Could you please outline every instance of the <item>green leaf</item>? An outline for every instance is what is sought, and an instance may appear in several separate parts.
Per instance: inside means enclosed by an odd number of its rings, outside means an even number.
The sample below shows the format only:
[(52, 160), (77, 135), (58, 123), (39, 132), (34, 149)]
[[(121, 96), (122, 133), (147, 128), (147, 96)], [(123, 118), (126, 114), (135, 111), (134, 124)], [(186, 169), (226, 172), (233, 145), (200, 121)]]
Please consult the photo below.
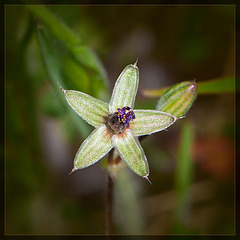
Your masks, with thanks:
[(149, 174), (149, 168), (147, 160), (143, 150), (137, 138), (134, 138), (129, 128), (124, 133), (120, 134), (113, 135), (112, 140), (114, 145), (119, 153), (121, 159), (125, 161), (128, 165), (132, 171), (133, 171), (137, 174), (143, 177), (147, 177)]
[(90, 86), (92, 83), (92, 78), (91, 74), (88, 73), (86, 68), (70, 57), (65, 57), (61, 63), (62, 73), (64, 79), (66, 79), (65, 81), (67, 86), (69, 86), (68, 89), (76, 89), (83, 92), (90, 94), (94, 96), (94, 94), (91, 90)]
[(229, 93), (233, 93), (235, 90), (235, 78), (233, 77), (226, 77), (228, 78), (217, 79), (206, 81), (200, 82), (198, 86), (198, 92), (201, 94), (214, 94)]
[(179, 195), (183, 195), (185, 193), (189, 186), (191, 182), (193, 170), (193, 164), (191, 154), (193, 141), (194, 139), (193, 131), (192, 127), (189, 122), (185, 121), (182, 125), (180, 137), (180, 145), (178, 150), (177, 157), (176, 170), (177, 168), (176, 177), (176, 188), (179, 194)]
[(63, 91), (65, 95), (66, 99), (71, 107), (72, 107), (74, 111), (86, 121), (90, 124), (95, 127), (99, 127), (100, 125), (104, 124), (105, 118), (106, 117), (108, 116), (109, 112), (108, 108), (108, 104), (97, 99), (92, 97), (91, 96), (81, 92), (72, 90), (63, 90)]
[(189, 203), (189, 189), (192, 182), (193, 173), (194, 169), (193, 162), (191, 155), (193, 144), (194, 139), (194, 135), (192, 127), (190, 123), (188, 122), (184, 122), (181, 129), (180, 142), (179, 148), (177, 153), (176, 170), (176, 174), (175, 183), (177, 194), (177, 202), (176, 217), (179, 222), (183, 222), (184, 221), (183, 216), (186, 216), (186, 212), (188, 211)]
[[(224, 78), (221, 78), (205, 81), (198, 83), (198, 94), (216, 94), (233, 93), (235, 90), (235, 79), (234, 77), (228, 77)], [(165, 88), (157, 89), (147, 89), (143, 90), (143, 95), (147, 97), (159, 97), (170, 87), (163, 87)], [(239, 90), (240, 89), (236, 89), (238, 92)]]
[(165, 129), (171, 125), (176, 121), (176, 118), (170, 114), (164, 112), (153, 110), (134, 110), (135, 118), (134, 120), (130, 122), (130, 128), (135, 136), (138, 136), (151, 134), (155, 132), (161, 131)]
[(158, 101), (156, 109), (165, 112), (169, 113), (175, 116), (176, 117), (182, 117), (189, 109), (191, 107), (197, 96), (197, 90), (198, 88), (196, 83), (195, 82), (191, 82), (185, 81), (187, 82), (183, 82), (176, 84), (167, 90)]
[(110, 114), (111, 113), (117, 112), (117, 108), (124, 108), (122, 107), (127, 106), (133, 109), (134, 105), (135, 99), (138, 88), (139, 80), (139, 71), (137, 66), (135, 65), (128, 65), (122, 72), (118, 78), (115, 84), (110, 102), (109, 107)]
[(105, 125), (103, 125), (99, 127), (100, 128), (94, 130), (91, 134), (82, 144), (78, 151), (74, 160), (74, 169), (81, 169), (89, 166), (95, 163), (103, 157), (111, 150), (112, 146), (111, 135)]
[(45, 6), (41, 5), (25, 5), (28, 9), (32, 11), (35, 15), (47, 24), (48, 24), (51, 29), (51, 30), (56, 37), (60, 40), (65, 43), (67, 47), (71, 48), (74, 46), (82, 43), (81, 39), (74, 34), (68, 27), (68, 26), (59, 19), (48, 10)]
[(85, 137), (89, 134), (90, 128), (82, 119), (78, 118), (76, 118), (75, 114), (71, 111), (69, 111), (70, 108), (68, 107), (59, 87), (58, 83), (59, 84), (63, 85), (64, 82), (62, 78), (61, 71), (58, 60), (56, 58), (51, 44), (48, 40), (47, 36), (46, 36), (43, 28), (41, 25), (37, 25), (37, 36), (41, 52), (44, 62), (52, 84), (59, 97), (58, 99), (62, 106), (66, 106), (66, 108), (70, 115), (73, 121), (77, 127), (82, 136)]
[[(60, 84), (68, 89), (77, 89), (80, 91), (85, 92), (89, 94), (94, 95), (92, 91), (91, 92), (92, 77), (94, 74), (88, 69), (83, 65), (76, 61), (73, 57), (69, 52), (65, 45), (58, 41), (46, 25), (43, 25), (38, 23), (37, 27), (37, 31), (41, 30), (43, 32), (46, 44), (48, 45), (51, 50), (49, 53), (53, 56), (49, 56), (55, 61), (55, 65), (60, 76), (62, 81)], [(58, 83), (55, 83), (55, 86), (58, 86)]]
[(91, 49), (86, 45), (74, 45), (76, 46), (71, 46), (71, 48), (70, 49), (76, 59), (83, 64), (92, 69), (96, 71), (103, 81), (106, 81), (107, 78), (105, 70), (102, 64), (93, 50)]
[(51, 89), (47, 91), (42, 93), (42, 95), (40, 99), (40, 107), (41, 107), (43, 112), (49, 116), (58, 117), (63, 117), (66, 113), (66, 112), (61, 104), (59, 104), (59, 100), (55, 90)]
[(61, 76), (59, 63), (55, 56), (53, 48), (51, 43), (50, 43), (48, 38), (45, 33), (45, 29), (41, 26), (43, 25), (37, 25), (37, 35), (38, 41), (43, 59), (45, 64), (45, 66), (50, 77), (51, 82), (54, 86), (55, 88), (60, 90), (58, 83), (62, 85), (63, 84), (63, 80)]
[(82, 40), (77, 36), (61, 21), (46, 8), (46, 7), (38, 5), (26, 5), (35, 15), (47, 25), (50, 30), (57, 40), (61, 41), (68, 50), (74, 59), (79, 63), (93, 71), (97, 77), (98, 81), (102, 83), (101, 86), (103, 87), (106, 96), (108, 95), (107, 78), (105, 70), (102, 64), (97, 56), (88, 46), (84, 44)]

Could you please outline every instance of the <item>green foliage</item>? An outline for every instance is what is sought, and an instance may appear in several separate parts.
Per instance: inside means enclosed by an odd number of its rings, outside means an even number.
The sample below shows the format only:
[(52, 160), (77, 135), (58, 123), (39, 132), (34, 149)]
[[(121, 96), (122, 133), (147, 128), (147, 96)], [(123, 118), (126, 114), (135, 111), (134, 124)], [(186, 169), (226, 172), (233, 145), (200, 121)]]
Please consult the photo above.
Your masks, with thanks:
[[(71, 55), (71, 61), (73, 61), (72, 66), (70, 66), (70, 71), (72, 67), (75, 69), (75, 74), (80, 76), (82, 75), (81, 73), (86, 76), (86, 73), (83, 72), (87, 70), (90, 71), (93, 79), (95, 80), (90, 83), (93, 85), (97, 84), (98, 88), (97, 87), (97, 92), (92, 93), (88, 91), (92, 95), (98, 97), (98, 91), (103, 91), (103, 96), (108, 94), (106, 81), (107, 79), (105, 71), (101, 63), (96, 55), (88, 46), (83, 43), (81, 39), (74, 34), (68, 27), (49, 11), (46, 7), (42, 6), (34, 5), (27, 5), (28, 8), (34, 13), (36, 17), (36, 21), (43, 21), (49, 29), (50, 32), (52, 33), (56, 40), (60, 41), (63, 45), (69, 52)], [(77, 70), (78, 71), (76, 67), (74, 68), (74, 60), (79, 66), (80, 64), (79, 72), (76, 74)], [(70, 64), (69, 60), (68, 58), (68, 64)], [(41, 28), (45, 28), (43, 25)], [(70, 73), (66, 76), (71, 75)], [(85, 66), (84, 68), (80, 66)], [(86, 77), (84, 78), (86, 82)], [(82, 88), (78, 90), (83, 90)]]
[(189, 224), (190, 214), (191, 200), (189, 192), (189, 189), (192, 183), (192, 179), (194, 174), (194, 168), (192, 156), (192, 150), (194, 139), (194, 135), (192, 127), (190, 123), (186, 121), (182, 124), (179, 142), (180, 143), (177, 154), (176, 165), (175, 180), (175, 184), (176, 198), (177, 202), (173, 224), (173, 233), (184, 233), (188, 232), (187, 224)]
[(85, 137), (89, 134), (90, 130), (88, 126), (82, 119), (78, 118), (76, 114), (69, 109), (65, 101), (64, 96), (61, 91), (59, 83), (60, 84), (64, 84), (64, 83), (61, 72), (61, 68), (59, 62), (54, 53), (54, 50), (52, 45), (44, 31), (43, 27), (41, 25), (37, 25), (37, 35), (42, 55), (45, 65), (50, 77), (51, 82), (53, 85), (58, 97), (58, 99), (61, 103), (66, 109), (72, 117), (72, 119), (82, 136)]
[(190, 123), (186, 121), (182, 124), (179, 143), (180, 143), (179, 149), (177, 154), (176, 169), (176, 178), (175, 182), (176, 186), (176, 190), (179, 198), (179, 210), (183, 208), (182, 204), (186, 203), (186, 199), (188, 195), (188, 189), (191, 184), (192, 180), (193, 172), (193, 163), (191, 153), (194, 139), (194, 135), (192, 127)]
[(83, 137), (85, 137), (89, 134), (90, 129), (86, 123), (79, 118), (68, 108), (60, 91), (60, 86), (83, 91), (94, 96), (98, 96), (105, 99), (108, 98), (108, 91), (106, 83), (107, 80), (104, 68), (93, 51), (88, 46), (84, 45), (83, 41), (78, 37), (62, 22), (55, 16), (44, 6), (26, 5), (33, 12), (36, 17), (36, 29), (37, 37), (44, 63), (57, 96), (60, 103), (68, 112), (71, 116), (77, 128)]
[[(197, 83), (198, 85), (198, 94), (215, 94), (234, 93), (235, 91), (235, 79), (234, 77), (228, 77), (226, 78), (222, 78), (205, 81)], [(170, 87), (163, 87), (165, 88), (157, 89), (147, 89), (143, 90), (143, 94), (148, 97), (159, 97)], [(236, 89), (238, 92), (239, 90), (240, 89)]]
[[(212, 80), (200, 82), (199, 87), (199, 94), (219, 94), (230, 93), (234, 93), (235, 91), (235, 79), (234, 77), (229, 77), (225, 78), (215, 79)], [(240, 89), (236, 89), (238, 92), (239, 90)]]
[(64, 117), (64, 115), (66, 112), (64, 108), (59, 104), (58, 99), (59, 97), (55, 90), (50, 90), (45, 92), (44, 92), (40, 101), (40, 105), (43, 112), (49, 116), (56, 117)]

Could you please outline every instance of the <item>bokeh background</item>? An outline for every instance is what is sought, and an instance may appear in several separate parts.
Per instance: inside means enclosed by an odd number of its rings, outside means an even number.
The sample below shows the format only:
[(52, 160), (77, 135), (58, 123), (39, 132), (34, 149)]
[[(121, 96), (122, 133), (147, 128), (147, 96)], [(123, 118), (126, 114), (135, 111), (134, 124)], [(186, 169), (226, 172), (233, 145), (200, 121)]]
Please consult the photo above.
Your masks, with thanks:
[[(82, 44), (91, 48), (98, 56), (106, 71), (106, 77), (104, 81), (99, 80), (89, 68), (74, 59), (66, 44), (57, 39), (52, 30), (32, 9), (22, 5), (7, 5), (5, 9), (6, 74), (5, 79), (5, 144), (5, 234), (105, 234), (105, 217), (107, 176), (104, 159), (90, 167), (70, 175), (75, 154), (83, 141), (93, 129), (79, 118), (62, 99), (61, 92), (57, 89), (56, 78), (65, 88), (83, 91), (108, 102), (116, 79), (125, 66), (138, 60), (138, 66), (140, 70), (140, 84), (136, 102), (136, 108), (155, 108), (158, 98), (149, 98), (143, 95), (145, 89), (157, 89), (183, 81), (196, 79), (197, 83), (209, 80), (235, 76), (235, 25), (234, 6), (228, 5), (179, 5), (173, 6), (149, 5), (65, 5), (43, 6), (62, 22), (80, 39)], [(150, 167), (152, 185), (126, 168), (120, 170), (115, 185), (114, 234), (233, 234), (235, 230), (235, 194), (234, 190), (235, 174), (234, 166), (235, 112), (235, 92), (217, 94), (200, 94), (185, 118), (177, 122), (166, 131), (152, 135), (141, 142), (147, 157)], [(35, 24), (40, 24), (54, 57), (51, 65), (51, 55), (43, 57), (39, 43), (39, 30)], [(54, 76), (55, 62), (61, 71)]]

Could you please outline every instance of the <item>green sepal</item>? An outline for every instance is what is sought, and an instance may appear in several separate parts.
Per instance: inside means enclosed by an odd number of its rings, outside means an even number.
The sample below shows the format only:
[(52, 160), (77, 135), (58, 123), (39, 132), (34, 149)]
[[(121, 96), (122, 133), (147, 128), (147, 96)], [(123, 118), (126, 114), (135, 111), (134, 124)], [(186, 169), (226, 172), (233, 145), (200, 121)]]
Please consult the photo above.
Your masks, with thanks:
[(139, 71), (137, 66), (135, 65), (128, 65), (122, 72), (118, 78), (115, 84), (109, 106), (109, 110), (111, 114), (117, 111), (117, 108), (121, 108), (127, 106), (133, 109), (136, 95), (138, 89), (139, 79)]
[(99, 127), (100, 128), (94, 130), (89, 136), (82, 144), (77, 153), (74, 160), (74, 166), (75, 170), (85, 168), (95, 163), (107, 154), (111, 149), (113, 147), (111, 139), (111, 135), (105, 125), (103, 125)]
[(161, 111), (153, 110), (134, 110), (135, 118), (134, 120), (130, 122), (130, 128), (133, 133), (135, 136), (148, 135), (156, 132), (161, 131), (167, 128), (171, 125), (176, 121), (176, 118), (170, 114)]
[(175, 85), (168, 89), (162, 96), (158, 101), (156, 109), (165, 112), (169, 113), (173, 115), (178, 118), (184, 116), (184, 115), (189, 109), (191, 107), (197, 96), (197, 91), (198, 87), (196, 83), (194, 82), (186, 81)]
[(87, 94), (78, 91), (70, 90), (63, 90), (66, 99), (69, 104), (77, 114), (90, 124), (95, 127), (98, 127), (104, 123), (105, 119), (109, 113), (108, 106), (106, 103)]
[(147, 160), (144, 152), (137, 138), (133, 136), (130, 129), (127, 129), (124, 133), (120, 134), (113, 135), (112, 139), (114, 147), (116, 147), (117, 151), (118, 151), (121, 158), (121, 159), (125, 161), (132, 171), (133, 171), (137, 174), (143, 177), (147, 177), (149, 174), (149, 168)]

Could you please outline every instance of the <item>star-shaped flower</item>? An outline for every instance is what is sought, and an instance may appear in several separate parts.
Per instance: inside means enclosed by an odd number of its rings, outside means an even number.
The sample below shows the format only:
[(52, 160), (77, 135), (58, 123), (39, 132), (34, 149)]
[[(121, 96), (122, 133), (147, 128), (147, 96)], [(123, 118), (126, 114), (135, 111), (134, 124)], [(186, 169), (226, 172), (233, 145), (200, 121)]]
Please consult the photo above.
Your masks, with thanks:
[(168, 113), (156, 110), (133, 110), (134, 104), (139, 82), (139, 71), (136, 63), (127, 66), (122, 72), (116, 82), (113, 91), (111, 99), (109, 104), (106, 103), (82, 92), (71, 90), (66, 90), (62, 89), (66, 99), (75, 112), (90, 124), (96, 128), (82, 144), (77, 153), (74, 160), (74, 167), (72, 172), (78, 169), (82, 169), (95, 163), (102, 158), (114, 147), (118, 152), (120, 156), (135, 173), (147, 179), (148, 181), (149, 169), (146, 157), (137, 137), (144, 135), (148, 135), (165, 129), (174, 123), (177, 118)]

